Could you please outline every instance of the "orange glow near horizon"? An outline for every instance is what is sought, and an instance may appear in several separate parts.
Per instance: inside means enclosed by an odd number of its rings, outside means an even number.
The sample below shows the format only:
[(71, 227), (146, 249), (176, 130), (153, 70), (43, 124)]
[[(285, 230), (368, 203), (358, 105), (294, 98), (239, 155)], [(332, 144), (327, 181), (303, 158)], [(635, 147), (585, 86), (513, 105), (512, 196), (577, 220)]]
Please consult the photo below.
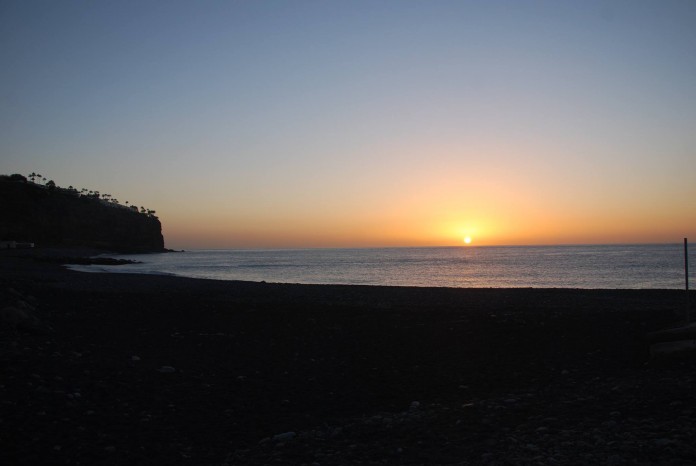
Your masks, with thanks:
[[(401, 163), (394, 159), (394, 148), (374, 156), (394, 161), (378, 171), (337, 172), (335, 178), (310, 180), (300, 186), (287, 177), (272, 180), (263, 189), (245, 185), (229, 187), (222, 181), (200, 187), (195, 180), (177, 179), (182, 193), (205, 191), (206, 201), (185, 197), (175, 199), (165, 193), (150, 204), (156, 207), (161, 220), (167, 245), (173, 248), (277, 248), (461, 246), (468, 236), (476, 246), (673, 242), (685, 236), (695, 236), (696, 213), (687, 200), (696, 197), (696, 188), (689, 185), (689, 192), (676, 194), (668, 188), (671, 180), (666, 179), (647, 202), (642, 194), (642, 185), (617, 188), (610, 176), (601, 181), (586, 175), (593, 184), (578, 190), (562, 177), (553, 175), (550, 170), (559, 168), (530, 163), (533, 149), (524, 147), (484, 146), (471, 148), (430, 146), (410, 148), (401, 154)], [(505, 171), (476, 161), (488, 158), (507, 165)], [(426, 154), (437, 154), (438, 163), (428, 164)], [(588, 169), (580, 166), (564, 169), (569, 174)]]
[(157, 206), (167, 247), (188, 249), (203, 248), (405, 247), (463, 245), (463, 239), (469, 236), (477, 246), (673, 242), (685, 236), (695, 237), (696, 211), (684, 215), (687, 205), (675, 205), (672, 210), (656, 208), (637, 199), (633, 204), (623, 199), (593, 202), (587, 205), (560, 190), (552, 197), (544, 196), (531, 182), (528, 187), (511, 178), (496, 180), (503, 190), (480, 181), (434, 176), (414, 184), (406, 195), (388, 186), (382, 191), (373, 191), (371, 197), (356, 195), (348, 199), (327, 199), (318, 191), (305, 197), (315, 196), (321, 202), (290, 201), (278, 196), (233, 203), (225, 201), (223, 196), (211, 195), (212, 201), (202, 206), (190, 205), (163, 198)]
[(556, 215), (545, 216), (527, 212), (504, 219), (483, 219), (468, 223), (456, 220), (438, 220), (427, 215), (407, 217), (385, 215), (383, 219), (373, 217), (336, 219), (306, 218), (293, 221), (287, 218), (266, 220), (254, 219), (239, 223), (234, 217), (222, 218), (202, 215), (194, 223), (182, 216), (178, 221), (168, 221), (166, 213), (161, 216), (165, 240), (168, 247), (189, 249), (200, 248), (267, 248), (344, 247), (391, 247), (450, 246), (468, 244), (463, 239), (468, 238), (478, 246), (625, 243), (662, 243), (678, 241), (683, 236), (696, 237), (692, 225), (696, 224), (696, 218), (690, 218), (691, 223), (666, 221), (654, 224), (648, 217), (636, 218), (625, 217), (614, 223), (605, 215), (588, 216)]

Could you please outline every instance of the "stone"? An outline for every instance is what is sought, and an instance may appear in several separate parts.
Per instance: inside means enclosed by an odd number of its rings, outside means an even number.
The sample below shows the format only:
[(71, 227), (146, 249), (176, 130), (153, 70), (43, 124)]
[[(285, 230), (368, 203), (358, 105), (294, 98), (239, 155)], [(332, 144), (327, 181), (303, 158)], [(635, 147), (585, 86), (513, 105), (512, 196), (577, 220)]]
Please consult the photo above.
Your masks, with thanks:
[(673, 443), (671, 439), (665, 438), (661, 438), (657, 439), (655, 439), (651, 442), (656, 446), (661, 447), (669, 446), (672, 442)]
[(271, 439), (278, 442), (285, 442), (291, 440), (295, 438), (297, 434), (293, 431), (288, 431), (290, 432), (286, 432), (274, 435)]

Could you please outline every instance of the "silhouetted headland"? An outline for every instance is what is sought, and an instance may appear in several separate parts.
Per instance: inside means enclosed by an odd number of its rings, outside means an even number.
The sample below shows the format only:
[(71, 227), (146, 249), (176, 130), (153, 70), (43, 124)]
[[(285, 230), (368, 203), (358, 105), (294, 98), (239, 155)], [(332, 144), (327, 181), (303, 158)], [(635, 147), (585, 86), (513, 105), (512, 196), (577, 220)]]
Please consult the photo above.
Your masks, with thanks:
[(34, 245), (41, 248), (86, 248), (105, 251), (136, 253), (165, 251), (160, 222), (153, 211), (140, 207), (123, 205), (109, 195), (85, 189), (61, 188), (52, 181), (36, 182), (36, 174), (31, 174), (28, 179), (22, 175), (0, 176), (0, 197), (2, 204), (0, 215), (0, 240), (6, 247), (18, 245)]

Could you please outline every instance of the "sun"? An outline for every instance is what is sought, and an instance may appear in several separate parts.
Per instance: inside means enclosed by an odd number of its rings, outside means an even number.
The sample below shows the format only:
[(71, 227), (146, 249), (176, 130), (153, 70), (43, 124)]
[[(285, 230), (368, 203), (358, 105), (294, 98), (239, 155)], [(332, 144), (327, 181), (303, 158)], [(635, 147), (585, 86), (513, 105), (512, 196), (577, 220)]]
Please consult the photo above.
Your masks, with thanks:
[(467, 236), (463, 238), (463, 242), (466, 244), (470, 244), (472, 240), (470, 236)]

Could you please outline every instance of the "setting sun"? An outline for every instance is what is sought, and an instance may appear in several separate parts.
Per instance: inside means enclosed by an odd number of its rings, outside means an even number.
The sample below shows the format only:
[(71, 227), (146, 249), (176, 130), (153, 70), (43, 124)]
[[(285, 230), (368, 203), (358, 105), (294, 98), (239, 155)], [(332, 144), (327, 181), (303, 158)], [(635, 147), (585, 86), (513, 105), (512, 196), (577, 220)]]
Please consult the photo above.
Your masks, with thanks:
[(465, 244), (470, 244), (472, 240), (471, 237), (467, 236), (463, 238), (463, 240)]

